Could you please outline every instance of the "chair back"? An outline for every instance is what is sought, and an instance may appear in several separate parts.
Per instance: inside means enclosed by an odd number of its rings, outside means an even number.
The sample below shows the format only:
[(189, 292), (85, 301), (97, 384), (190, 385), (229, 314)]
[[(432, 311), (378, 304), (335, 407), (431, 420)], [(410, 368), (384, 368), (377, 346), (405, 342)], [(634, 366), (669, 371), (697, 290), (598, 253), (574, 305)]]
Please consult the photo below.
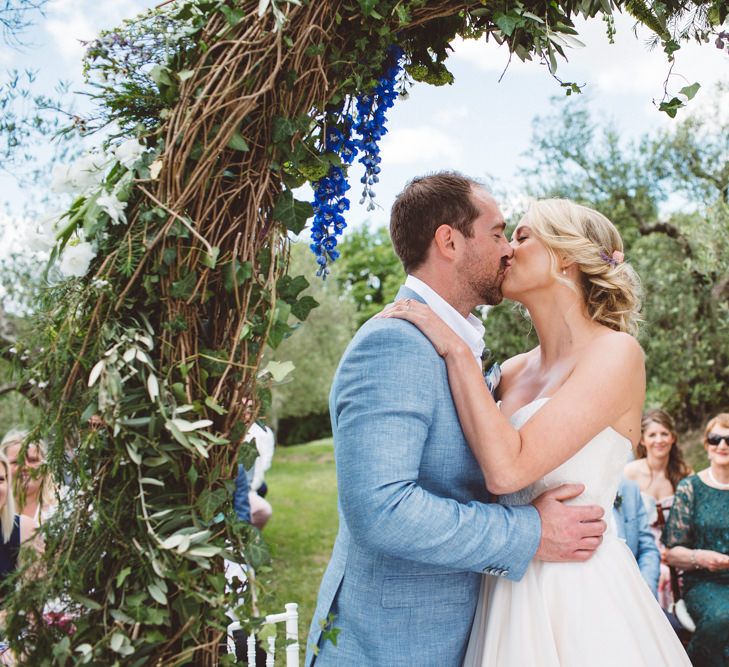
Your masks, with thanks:
[[(677, 568), (669, 565), (670, 575), (670, 582), (673, 601), (669, 610), (678, 620), (681, 625), (687, 632), (691, 633), (695, 632), (695, 624), (689, 613), (684, 600), (682, 598), (681, 586), (680, 579)], [(657, 502), (657, 522), (662, 531), (665, 526), (665, 519), (661, 505)]]
[[(298, 620), (298, 605), (294, 603), (286, 603), (284, 613), (266, 615), (264, 625), (283, 623), (285, 627), (286, 643), (286, 659), (285, 663), (286, 667), (299, 667)], [(247, 660), (249, 667), (264, 667), (263, 665), (256, 666), (256, 636), (252, 634), (246, 638), (246, 646)], [(275, 658), (275, 635), (267, 637), (265, 667), (273, 667)], [(228, 652), (235, 654), (235, 645), (233, 637), (234, 632), (241, 629), (240, 622), (232, 622), (227, 629)]]

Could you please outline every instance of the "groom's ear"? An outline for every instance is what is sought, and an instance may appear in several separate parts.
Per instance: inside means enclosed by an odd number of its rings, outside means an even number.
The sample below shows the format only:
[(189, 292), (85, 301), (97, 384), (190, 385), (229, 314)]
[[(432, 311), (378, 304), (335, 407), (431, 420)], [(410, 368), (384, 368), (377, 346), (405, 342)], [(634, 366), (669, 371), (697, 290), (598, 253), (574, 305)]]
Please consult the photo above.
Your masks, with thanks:
[(443, 224), (436, 229), (434, 236), (434, 242), (436, 250), (443, 258), (451, 258), (455, 255), (456, 249), (456, 230), (449, 225)]

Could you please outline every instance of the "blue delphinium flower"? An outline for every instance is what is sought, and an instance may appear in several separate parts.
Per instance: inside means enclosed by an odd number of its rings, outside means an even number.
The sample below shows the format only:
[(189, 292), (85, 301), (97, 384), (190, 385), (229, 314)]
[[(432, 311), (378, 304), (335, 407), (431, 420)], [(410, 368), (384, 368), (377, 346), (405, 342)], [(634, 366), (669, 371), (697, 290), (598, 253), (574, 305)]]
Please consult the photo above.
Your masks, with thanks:
[[(367, 210), (374, 209), (374, 184), (378, 182), (381, 162), (379, 142), (386, 132), (386, 111), (393, 106), (398, 95), (397, 84), (402, 68), (401, 63), (403, 52), (398, 46), (392, 46), (388, 53), (385, 70), (373, 90), (362, 94), (356, 100), (356, 118), (342, 110), (332, 115), (332, 121), (325, 129), (323, 136), (323, 150), (339, 155), (342, 165), (350, 165), (361, 151), (363, 156), (358, 160), (366, 168), (361, 181), (364, 185), (360, 204), (369, 199)], [(316, 256), (319, 267), (317, 274), (325, 278), (329, 271), (328, 264), (338, 259), (337, 238), (347, 226), (343, 214), (350, 208), (350, 202), (344, 195), (350, 187), (347, 181), (345, 167), (331, 165), (326, 176), (314, 182), (314, 219), (311, 236), (312, 242), (310, 247)]]

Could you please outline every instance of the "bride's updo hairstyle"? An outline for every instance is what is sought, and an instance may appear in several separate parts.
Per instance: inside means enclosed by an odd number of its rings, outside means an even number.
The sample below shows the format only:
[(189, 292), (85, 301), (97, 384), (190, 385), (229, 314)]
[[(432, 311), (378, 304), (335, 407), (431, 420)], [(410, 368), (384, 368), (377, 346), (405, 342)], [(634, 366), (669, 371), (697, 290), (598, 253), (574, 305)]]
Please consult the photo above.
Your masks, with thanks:
[(545, 199), (533, 201), (524, 217), (534, 234), (545, 246), (552, 257), (552, 269), (558, 281), (574, 286), (559, 273), (560, 260), (574, 262), (580, 270), (582, 295), (590, 318), (614, 330), (636, 335), (641, 302), (639, 278), (631, 266), (623, 260), (623, 241), (615, 225), (599, 212), (564, 199)]

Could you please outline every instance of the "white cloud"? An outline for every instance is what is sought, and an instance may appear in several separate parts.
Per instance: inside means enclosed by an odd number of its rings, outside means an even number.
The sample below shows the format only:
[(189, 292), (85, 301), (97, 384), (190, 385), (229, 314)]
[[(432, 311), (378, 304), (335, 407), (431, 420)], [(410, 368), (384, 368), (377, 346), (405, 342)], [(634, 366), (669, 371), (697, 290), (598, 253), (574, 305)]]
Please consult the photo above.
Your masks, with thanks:
[[(586, 44), (585, 48), (568, 51), (569, 63), (559, 62), (559, 75), (578, 82), (588, 81), (606, 95), (625, 96), (631, 95), (660, 100), (663, 95), (663, 83), (669, 73), (670, 64), (660, 46), (651, 49), (647, 44), (654, 34), (642, 25), (634, 32), (634, 20), (626, 15), (615, 14), (616, 32), (613, 45), (608, 42), (603, 23), (594, 20), (577, 22), (578, 37)], [(699, 80), (703, 86), (710, 86), (718, 80), (729, 64), (729, 58), (710, 44), (684, 43), (675, 55), (675, 62), (668, 85), (669, 93), (673, 95), (685, 86)]]
[(83, 56), (84, 48), (78, 40), (90, 40), (97, 34), (98, 30), (89, 20), (88, 13), (83, 11), (80, 6), (74, 6), (66, 0), (56, 0), (48, 5), (47, 18), (43, 25), (60, 55), (66, 59), (77, 61)]
[(79, 40), (88, 41), (94, 39), (101, 30), (110, 28), (119, 24), (126, 18), (131, 18), (140, 12), (158, 3), (147, 0), (128, 0), (124, 2), (102, 3), (94, 7), (88, 3), (80, 3), (75, 0), (52, 0), (47, 7), (47, 18), (42, 24), (61, 56), (70, 61), (78, 62), (84, 54), (84, 49)]
[(3, 47), (0, 51), (0, 67), (6, 67), (12, 64), (15, 57), (9, 48)]
[(439, 124), (449, 126), (456, 122), (462, 121), (466, 119), (470, 116), (470, 111), (467, 105), (463, 104), (455, 106), (455, 105), (445, 107), (435, 112), (432, 119)]
[(387, 134), (383, 140), (382, 147), (382, 155), (383, 163), (387, 165), (417, 164), (421, 165), (426, 162), (440, 161), (453, 162), (463, 158), (463, 148), (455, 139), (436, 127), (425, 125), (416, 127), (402, 128), (396, 132)]
[[(619, 96), (635, 95), (660, 99), (663, 95), (663, 83), (669, 72), (670, 64), (660, 46), (649, 50), (648, 41), (653, 34), (642, 25), (634, 32), (635, 20), (626, 15), (615, 14), (616, 32), (613, 45), (608, 40), (604, 23), (593, 19), (576, 21), (577, 36), (586, 46), (566, 49), (567, 61), (559, 57), (557, 75), (564, 80), (590, 84), (604, 94)], [(696, 81), (707, 87), (720, 80), (729, 66), (729, 56), (715, 48), (713, 44), (692, 43), (683, 43), (675, 57), (676, 61), (669, 82), (669, 92), (672, 96), (681, 88)], [(453, 42), (454, 49), (453, 58), (469, 64), (483, 71), (501, 73), (507, 65), (509, 54), (505, 45), (500, 46), (493, 40), (489, 42), (457, 39)], [(548, 75), (538, 60), (523, 63), (514, 55), (506, 72), (507, 78), (528, 74)]]
[[(464, 40), (457, 37), (452, 43), (454, 50), (452, 58), (466, 62), (483, 71), (501, 73), (509, 62), (509, 52), (507, 45), (499, 45), (493, 40), (487, 42), (483, 39), (479, 40)], [(516, 63), (519, 58), (513, 58), (510, 67)]]

